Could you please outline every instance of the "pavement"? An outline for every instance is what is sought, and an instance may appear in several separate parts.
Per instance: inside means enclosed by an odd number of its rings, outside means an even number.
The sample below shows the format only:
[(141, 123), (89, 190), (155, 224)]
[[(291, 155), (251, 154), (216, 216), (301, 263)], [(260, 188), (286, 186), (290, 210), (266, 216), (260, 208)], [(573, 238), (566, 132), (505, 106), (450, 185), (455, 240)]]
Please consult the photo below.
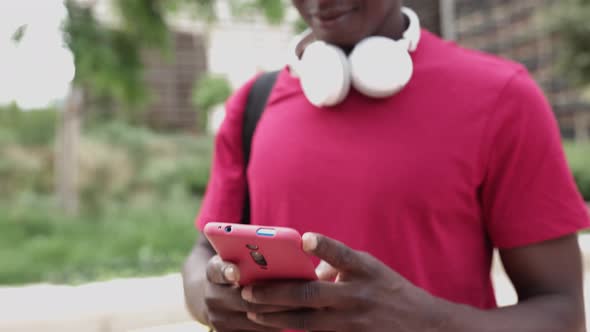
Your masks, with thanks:
[[(81, 332), (120, 332), (124, 331), (143, 332), (194, 332), (209, 331), (204, 327), (192, 321), (184, 305), (181, 277), (178, 273), (166, 276), (147, 278), (121, 279), (75, 286), (41, 284), (21, 287), (0, 287), (0, 332), (34, 332), (38, 331)], [(511, 284), (496, 260), (493, 276), (498, 302), (502, 306), (516, 303), (516, 296)], [(590, 235), (580, 235), (580, 245), (584, 255), (585, 271), (590, 272)], [(590, 322), (590, 273), (585, 274), (585, 292), (587, 316)]]
[(33, 332), (38, 331), (83, 332), (105, 332), (128, 331), (136, 329), (191, 321), (190, 317), (184, 306), (181, 280), (180, 275), (176, 274), (162, 277), (123, 279), (87, 284), (79, 286), (65, 286), (44, 284), (20, 287), (0, 288), (0, 332)]

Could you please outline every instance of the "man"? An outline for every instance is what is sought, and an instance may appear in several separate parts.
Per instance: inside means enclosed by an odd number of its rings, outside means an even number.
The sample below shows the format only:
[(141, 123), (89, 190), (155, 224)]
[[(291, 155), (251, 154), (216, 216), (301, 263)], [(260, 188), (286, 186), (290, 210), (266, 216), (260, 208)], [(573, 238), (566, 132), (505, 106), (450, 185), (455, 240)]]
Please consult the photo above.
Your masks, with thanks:
[[(569, 173), (555, 120), (546, 99), (522, 66), (448, 43), (423, 30), (418, 47), (411, 55), (414, 70), (411, 80), (400, 93), (381, 99), (371, 98), (352, 89), (342, 103), (329, 107), (317, 107), (309, 101), (291, 67), (281, 71), (255, 135), (247, 174), (242, 151), (241, 138), (244, 106), (252, 81), (239, 90), (228, 102), (226, 119), (217, 136), (212, 176), (197, 224), (201, 228), (209, 221), (240, 222), (247, 179), (251, 195), (252, 223), (292, 227), (304, 233), (303, 248), (325, 262), (318, 267), (319, 282), (281, 282), (240, 288), (233, 286), (240, 276), (237, 267), (220, 260), (202, 236), (187, 261), (183, 273), (187, 306), (196, 319), (221, 332), (299, 330), (326, 331), (460, 331), (576, 332), (585, 331), (581, 261), (576, 232), (588, 226), (587, 211)], [(313, 38), (336, 46), (348, 53), (367, 36), (382, 36), (399, 41), (408, 26), (408, 16), (402, 14), (400, 0), (295, 0), (291, 1), (311, 28)], [(493, 249), (498, 247), (504, 266), (519, 296), (518, 305), (497, 309), (489, 274)], [(298, 56), (305, 52), (306, 43), (301, 43)], [(329, 282), (338, 274), (338, 282)]]

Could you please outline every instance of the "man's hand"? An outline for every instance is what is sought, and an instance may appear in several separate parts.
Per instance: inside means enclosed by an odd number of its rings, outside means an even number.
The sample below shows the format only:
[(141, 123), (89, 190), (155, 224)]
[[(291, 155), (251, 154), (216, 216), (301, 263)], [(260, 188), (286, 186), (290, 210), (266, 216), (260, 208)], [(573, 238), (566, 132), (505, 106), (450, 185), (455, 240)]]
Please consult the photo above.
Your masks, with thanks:
[(285, 309), (280, 307), (274, 306), (253, 304), (243, 300), (240, 294), (241, 288), (237, 286), (240, 274), (237, 266), (231, 263), (225, 262), (218, 256), (213, 256), (209, 262), (207, 268), (207, 282), (204, 283), (204, 295), (209, 325), (219, 332), (246, 331), (278, 331), (278, 329), (261, 325), (247, 319), (246, 312), (264, 313), (275, 312)]
[(202, 324), (208, 325), (220, 332), (247, 331), (277, 331), (277, 329), (263, 326), (255, 323), (247, 319), (246, 312), (264, 313), (269, 312), (276, 312), (283, 309), (276, 307), (252, 304), (243, 300), (240, 294), (241, 288), (237, 286), (240, 276), (240, 272), (237, 266), (222, 260), (215, 252), (204, 236), (198, 239), (196, 244), (184, 265), (183, 272), (183, 282), (185, 299), (187, 308), (193, 317)]
[[(369, 254), (353, 250), (339, 242), (321, 235), (308, 233), (303, 236), (303, 246), (305, 250), (326, 262), (319, 270), (320, 281), (310, 282), (279, 282), (270, 284), (249, 286), (242, 290), (243, 299), (254, 304), (309, 309), (269, 313), (248, 311), (248, 317), (252, 322), (270, 327), (288, 329), (326, 331), (388, 331), (405, 332), (428, 331), (439, 324), (439, 316), (435, 308), (440, 308), (437, 299), (411, 284), (411, 283)], [(336, 282), (327, 281), (336, 278)]]

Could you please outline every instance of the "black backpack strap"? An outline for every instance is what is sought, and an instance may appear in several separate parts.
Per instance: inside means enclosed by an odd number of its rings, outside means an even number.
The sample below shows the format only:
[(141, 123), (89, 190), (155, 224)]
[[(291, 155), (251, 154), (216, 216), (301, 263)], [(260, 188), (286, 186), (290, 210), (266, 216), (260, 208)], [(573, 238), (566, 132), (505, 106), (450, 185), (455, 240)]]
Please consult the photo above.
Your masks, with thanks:
[[(250, 158), (252, 139), (259, 120), (265, 110), (268, 98), (278, 77), (279, 71), (274, 71), (260, 75), (253, 84), (248, 96), (244, 113), (242, 137), (245, 166), (246, 170), (247, 170)], [(242, 223), (246, 224), (250, 224), (250, 200), (249, 189), (247, 185), (244, 207)]]

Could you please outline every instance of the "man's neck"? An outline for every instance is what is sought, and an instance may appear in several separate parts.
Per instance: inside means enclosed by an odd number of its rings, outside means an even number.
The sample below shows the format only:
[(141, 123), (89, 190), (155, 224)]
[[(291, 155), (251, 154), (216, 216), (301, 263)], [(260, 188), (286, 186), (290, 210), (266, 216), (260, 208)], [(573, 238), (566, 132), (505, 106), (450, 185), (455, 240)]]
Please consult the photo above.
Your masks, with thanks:
[[(383, 22), (378, 28), (371, 36), (381, 36), (389, 38), (394, 40), (398, 40), (402, 38), (405, 31), (409, 25), (409, 20), (402, 12), (400, 6), (394, 6), (391, 10), (389, 14)], [(343, 51), (348, 55), (354, 48), (354, 46), (351, 47), (343, 48)]]
[[(383, 36), (394, 40), (398, 40), (402, 38), (405, 31), (409, 25), (409, 19), (401, 12), (401, 8), (396, 6), (392, 8), (391, 12), (384, 21), (372, 35), (375, 36)], [(297, 45), (296, 50), (297, 57), (300, 57), (308, 44), (314, 41), (313, 34), (309, 34)], [(355, 46), (347, 47), (341, 49), (348, 55), (351, 53)]]
[(382, 36), (397, 40), (402, 38), (405, 31), (409, 25), (409, 19), (402, 12), (400, 6), (394, 6), (389, 14), (373, 35)]

